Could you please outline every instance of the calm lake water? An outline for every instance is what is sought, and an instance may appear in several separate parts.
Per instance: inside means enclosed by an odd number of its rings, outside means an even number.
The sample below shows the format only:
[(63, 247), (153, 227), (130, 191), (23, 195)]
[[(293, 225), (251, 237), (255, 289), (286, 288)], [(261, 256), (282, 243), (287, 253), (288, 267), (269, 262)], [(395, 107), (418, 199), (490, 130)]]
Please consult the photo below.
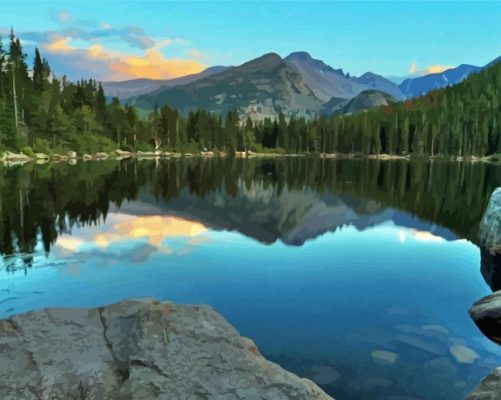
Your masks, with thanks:
[(480, 252), (475, 243), (477, 226), (492, 190), (501, 183), (501, 168), (493, 165), (460, 163), (293, 158), (276, 160), (216, 160), (110, 161), (0, 168), (0, 313), (0, 317), (49, 306), (95, 306), (137, 296), (150, 296), (182, 303), (211, 304), (243, 334), (253, 339), (267, 358), (300, 375), (311, 378), (338, 400), (366, 399), (377, 400), (459, 400), (496, 366), (501, 365), (501, 348), (484, 338), (467, 315), (472, 303), (492, 291), (480, 273)]

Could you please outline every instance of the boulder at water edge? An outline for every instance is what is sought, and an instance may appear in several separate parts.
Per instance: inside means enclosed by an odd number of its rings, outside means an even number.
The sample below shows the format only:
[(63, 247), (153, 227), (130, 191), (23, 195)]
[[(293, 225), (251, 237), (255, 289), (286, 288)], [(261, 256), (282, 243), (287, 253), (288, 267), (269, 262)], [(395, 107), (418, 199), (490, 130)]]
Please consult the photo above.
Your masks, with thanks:
[(168, 400), (205, 399), (268, 399), (325, 400), (332, 399), (310, 380), (300, 378), (263, 358), (252, 341), (243, 337), (209, 306), (185, 306), (159, 302), (150, 298), (125, 301), (103, 307), (87, 309), (48, 309), (21, 314), (0, 321), (0, 398), (4, 400), (32, 400), (44, 398), (99, 400), (97, 399), (163, 399)]

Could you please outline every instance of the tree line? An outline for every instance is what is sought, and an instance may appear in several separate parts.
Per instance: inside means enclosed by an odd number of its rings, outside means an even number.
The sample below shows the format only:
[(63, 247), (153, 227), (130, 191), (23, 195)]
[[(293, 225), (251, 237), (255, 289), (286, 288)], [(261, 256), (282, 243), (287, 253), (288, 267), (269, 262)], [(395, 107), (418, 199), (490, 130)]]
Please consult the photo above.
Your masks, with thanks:
[(11, 30), (8, 48), (4, 50), (0, 37), (0, 150), (49, 153), (113, 151), (118, 148), (126, 150), (158, 150), (196, 152), (204, 149), (227, 152), (244, 151), (295, 153), (338, 153), (368, 155), (385, 153), (395, 155), (483, 156), (501, 152), (501, 64), (495, 65), (469, 77), (460, 84), (431, 92), (421, 97), (355, 114), (327, 116), (312, 120), (283, 115), (280, 111), (276, 119), (266, 118), (262, 121), (242, 120), (236, 109), (221, 117), (201, 109), (184, 116), (167, 105), (155, 106), (154, 110), (146, 115), (129, 104), (122, 104), (118, 98), (107, 100), (101, 84), (92, 79), (70, 82), (63, 76), (60, 80), (53, 75), (48, 62), (36, 48), (32, 69), (29, 68), (19, 40)]

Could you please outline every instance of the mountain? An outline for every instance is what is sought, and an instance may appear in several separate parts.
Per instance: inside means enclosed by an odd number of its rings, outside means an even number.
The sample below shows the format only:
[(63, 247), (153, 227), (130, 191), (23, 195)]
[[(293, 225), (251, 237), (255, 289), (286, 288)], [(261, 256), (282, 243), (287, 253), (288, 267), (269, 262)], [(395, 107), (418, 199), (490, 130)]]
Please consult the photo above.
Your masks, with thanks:
[(462, 64), (456, 68), (450, 69), (440, 73), (434, 73), (420, 77), (407, 79), (402, 82), (399, 87), (401, 91), (407, 98), (416, 97), (434, 90), (447, 86), (456, 84), (462, 81), (471, 74), (479, 71), (483, 68), (472, 65)]
[(321, 109), (320, 114), (325, 116), (329, 116), (335, 113), (341, 112), (339, 111), (343, 109), (343, 107), (350, 101), (347, 99), (335, 97), (332, 97), (329, 101), (324, 104)]
[(384, 77), (370, 72), (367, 72), (357, 78), (353, 79), (365, 87), (369, 89), (381, 92), (387, 93), (395, 99), (403, 101), (404, 97), (398, 85), (388, 79)]
[(153, 109), (155, 102), (159, 105), (167, 104), (186, 115), (190, 111), (202, 108), (218, 114), (224, 114), (233, 109), (237, 109), (241, 115), (249, 116), (254, 119), (261, 119), (268, 116), (275, 117), (279, 112), (283, 112), (286, 116), (295, 115), (309, 117), (314, 117), (324, 101), (316, 96), (307, 84), (301, 73), (289, 65), (275, 53), (269, 53), (236, 67), (229, 68), (219, 73), (208, 76), (187, 84), (170, 87), (163, 87), (151, 93), (137, 97), (133, 103), (137, 106), (144, 109)]
[(353, 97), (364, 89), (362, 86), (352, 80), (349, 75), (345, 75), (342, 69), (334, 69), (320, 60), (313, 59), (308, 52), (294, 52), (285, 58), (285, 62), (299, 71), (303, 77), (306, 83), (320, 100), (327, 101), (333, 97), (343, 98), (348, 99)]
[(382, 91), (390, 94), (399, 100), (403, 97), (397, 84), (381, 76), (368, 72), (357, 78), (344, 73), (342, 69), (334, 69), (320, 60), (312, 58), (308, 52), (294, 52), (285, 58), (286, 63), (296, 68), (302, 75), (306, 83), (318, 98), (326, 102), (334, 97), (339, 98), (350, 99), (365, 90), (372, 89)]
[(389, 105), (389, 103), (397, 101), (395, 98), (387, 93), (375, 90), (365, 90), (349, 100), (334, 97), (323, 105), (320, 112), (321, 115), (329, 116), (334, 114), (339, 115), (351, 114), (377, 107)]
[(235, 192), (231, 195), (224, 190), (211, 191), (200, 197), (187, 190), (180, 191), (178, 195), (166, 201), (157, 201), (148, 191), (140, 191), (136, 200), (121, 203), (120, 207), (114, 206), (109, 212), (119, 212), (132, 215), (150, 215), (167, 214), (199, 222), (212, 229), (239, 232), (262, 243), (269, 244), (279, 241), (289, 246), (300, 246), (312, 239), (347, 226), (352, 226), (361, 231), (390, 221), (399, 226), (413, 228), (438, 235), (452, 241), (457, 237), (448, 229), (418, 220), (404, 212), (389, 208), (377, 201), (355, 197), (351, 195), (318, 192), (306, 187), (300, 190), (287, 186), (270, 185), (263, 187), (258, 181), (248, 184), (239, 180), (234, 187)]
[(353, 114), (365, 110), (382, 106), (385, 106), (391, 103), (396, 101), (396, 99), (390, 95), (386, 93), (380, 91), (372, 90), (367, 90), (362, 92), (346, 103), (338, 112), (340, 114)]
[(163, 87), (170, 87), (190, 83), (197, 80), (223, 71), (229, 67), (222, 66), (212, 66), (199, 73), (172, 79), (149, 79), (143, 78), (117, 82), (113, 81), (105, 82), (101, 82), (105, 93), (108, 98), (115, 97), (122, 99), (130, 98), (155, 91)]

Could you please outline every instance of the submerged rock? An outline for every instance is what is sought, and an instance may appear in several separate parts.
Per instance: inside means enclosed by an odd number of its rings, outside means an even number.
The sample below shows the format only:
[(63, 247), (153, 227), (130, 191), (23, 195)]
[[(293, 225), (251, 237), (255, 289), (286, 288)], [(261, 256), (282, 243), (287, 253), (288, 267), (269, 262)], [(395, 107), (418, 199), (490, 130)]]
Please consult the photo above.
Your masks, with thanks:
[(471, 317), (485, 336), (498, 344), (501, 344), (501, 291), (498, 291), (476, 302), (469, 311)]
[(501, 399), (501, 367), (498, 367), (485, 378), (481, 382), (464, 400), (497, 400)]
[(451, 354), (458, 363), (465, 364), (471, 364), (475, 362), (480, 357), (474, 350), (463, 345), (456, 344), (456, 345), (451, 346), (450, 350)]
[(167, 399), (171, 400), (200, 399), (331, 399), (311, 381), (297, 377), (263, 358), (252, 341), (243, 337), (209, 306), (182, 306), (169, 303), (161, 303), (152, 299), (127, 300), (104, 307), (88, 309), (48, 309), (22, 314), (0, 321), (0, 398), (4, 400), (51, 398), (120, 399)]

